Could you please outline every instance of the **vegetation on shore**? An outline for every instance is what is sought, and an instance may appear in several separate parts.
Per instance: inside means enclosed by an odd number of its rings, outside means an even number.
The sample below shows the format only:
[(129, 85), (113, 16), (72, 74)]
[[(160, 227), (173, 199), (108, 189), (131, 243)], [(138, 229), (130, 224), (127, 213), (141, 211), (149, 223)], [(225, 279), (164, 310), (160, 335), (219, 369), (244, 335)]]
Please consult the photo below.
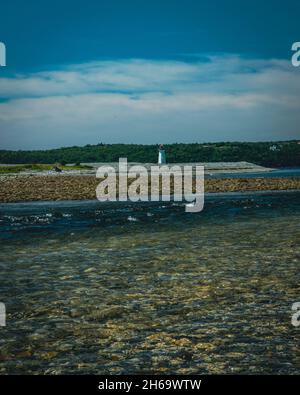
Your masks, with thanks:
[[(259, 165), (273, 167), (287, 167), (300, 166), (300, 145), (298, 141), (294, 140), (292, 141), (268, 142), (225, 142), (201, 144), (197, 143), (185, 144), (166, 144), (167, 157), (168, 163), (181, 162), (200, 162), (243, 161), (251, 162)], [(18, 151), (0, 150), (0, 163), (7, 164), (38, 164), (60, 163), (64, 164), (68, 163), (89, 162), (112, 162), (117, 161), (121, 157), (125, 157), (131, 162), (157, 162), (157, 145), (121, 144), (106, 144), (100, 143), (96, 145), (87, 145), (83, 147), (74, 146), (48, 150)]]
[(90, 166), (77, 164), (75, 165), (66, 165), (58, 164), (54, 165), (50, 164), (21, 164), (23, 165), (9, 166), (1, 166), (0, 164), (0, 174), (14, 173), (18, 173), (24, 171), (47, 171), (54, 170), (55, 166), (61, 170), (65, 171), (72, 170), (81, 170), (93, 168)]

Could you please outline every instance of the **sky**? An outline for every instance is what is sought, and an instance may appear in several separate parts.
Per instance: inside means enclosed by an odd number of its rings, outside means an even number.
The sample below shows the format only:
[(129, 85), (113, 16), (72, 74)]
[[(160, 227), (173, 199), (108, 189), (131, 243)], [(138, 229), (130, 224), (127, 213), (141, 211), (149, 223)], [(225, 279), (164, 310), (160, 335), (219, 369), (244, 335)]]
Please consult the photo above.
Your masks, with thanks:
[(300, 26), (299, 22), (300, 0), (241, 1), (231, 0), (99, 0), (21, 1), (13, 0), (0, 5), (0, 41), (6, 45), (6, 67), (0, 67), (0, 149), (40, 149), (100, 143), (142, 143), (147, 144), (181, 142), (248, 141), (300, 139), (300, 68), (291, 66), (292, 43), (300, 40)]

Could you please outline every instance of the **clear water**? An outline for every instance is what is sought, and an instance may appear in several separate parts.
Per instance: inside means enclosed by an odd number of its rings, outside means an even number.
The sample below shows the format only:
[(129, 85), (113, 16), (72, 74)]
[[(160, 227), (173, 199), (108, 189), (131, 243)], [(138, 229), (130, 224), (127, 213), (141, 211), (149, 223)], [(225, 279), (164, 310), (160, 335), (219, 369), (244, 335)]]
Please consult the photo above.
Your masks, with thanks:
[(95, 202), (68, 202), (0, 205), (0, 301), (5, 303), (7, 308), (7, 327), (0, 327), (0, 373), (44, 373), (49, 374), (72, 373), (247, 373), (300, 373), (299, 328), (291, 324), (292, 304), (300, 300), (299, 280), (300, 244), (299, 216), (300, 212), (300, 192), (285, 193), (261, 193), (246, 195), (229, 194), (206, 197), (204, 212), (194, 214), (186, 214), (182, 205), (170, 203), (124, 204), (106, 204)]
[(220, 173), (208, 174), (205, 176), (208, 178), (229, 178), (227, 177), (234, 178), (262, 178), (260, 177), (267, 178), (282, 178), (299, 177), (300, 175), (300, 168), (286, 168), (282, 169), (275, 169), (271, 171), (249, 172)]

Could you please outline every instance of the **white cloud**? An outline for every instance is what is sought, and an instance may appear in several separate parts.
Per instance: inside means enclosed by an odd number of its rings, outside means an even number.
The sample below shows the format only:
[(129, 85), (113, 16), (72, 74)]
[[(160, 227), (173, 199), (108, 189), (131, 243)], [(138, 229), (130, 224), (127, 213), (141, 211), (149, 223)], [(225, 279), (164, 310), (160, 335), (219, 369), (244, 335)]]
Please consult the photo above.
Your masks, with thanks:
[(55, 70), (24, 75), (18, 75), (13, 78), (0, 78), (0, 96), (6, 100), (0, 102), (0, 113), (1, 147), (6, 148), (41, 148), (102, 142), (128, 142), (147, 143), (185, 141), (248, 140), (286, 139), (299, 137), (300, 117), (298, 107), (300, 96), (300, 72), (287, 61), (280, 60), (244, 59), (238, 56), (209, 56), (205, 62), (196, 60), (191, 63), (174, 61), (128, 60), (91, 62), (86, 64), (73, 65)]

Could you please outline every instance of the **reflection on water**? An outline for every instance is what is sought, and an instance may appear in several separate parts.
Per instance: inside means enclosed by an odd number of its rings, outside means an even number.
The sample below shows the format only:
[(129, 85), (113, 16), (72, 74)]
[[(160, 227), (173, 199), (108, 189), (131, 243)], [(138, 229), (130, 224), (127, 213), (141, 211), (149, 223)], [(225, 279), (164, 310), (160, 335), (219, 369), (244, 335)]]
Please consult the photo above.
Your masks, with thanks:
[(291, 325), (291, 304), (300, 300), (299, 281), (299, 234), (300, 192), (275, 194), (225, 195), (206, 199), (204, 213), (186, 214), (182, 205), (164, 203), (127, 205), (74, 202), (50, 204), (17, 204), (0, 206), (0, 225), (1, 235), (0, 268), (1, 274), (0, 299), (7, 307), (7, 327), (0, 327), (0, 373), (9, 373), (263, 373), (299, 373), (300, 365), (299, 345), (300, 329)]

